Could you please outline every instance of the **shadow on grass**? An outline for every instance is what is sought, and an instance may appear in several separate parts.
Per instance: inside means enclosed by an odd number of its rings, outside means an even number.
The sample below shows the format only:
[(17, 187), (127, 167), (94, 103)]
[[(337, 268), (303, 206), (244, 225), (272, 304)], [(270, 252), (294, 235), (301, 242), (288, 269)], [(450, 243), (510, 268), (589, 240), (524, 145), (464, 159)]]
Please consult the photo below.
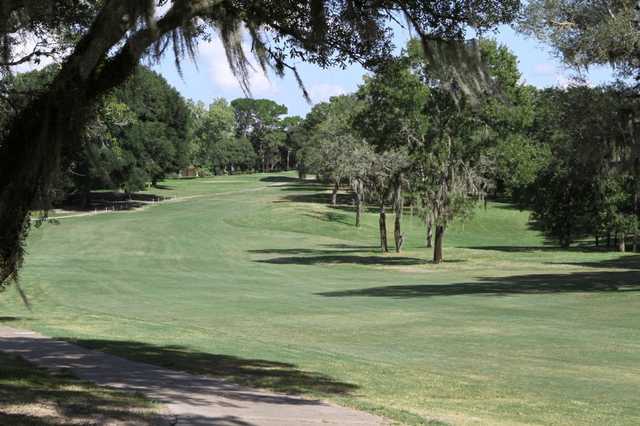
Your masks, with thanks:
[(29, 318), (10, 316), (0, 316), (0, 323), (7, 322), (15, 322), (25, 320)]
[(409, 257), (361, 256), (348, 255), (323, 255), (319, 256), (302, 256), (280, 257), (254, 261), (259, 263), (278, 264), (306, 265), (329, 264), (347, 264), (370, 265), (397, 266), (406, 266), (423, 264), (427, 263), (424, 259)]
[(297, 183), (301, 184), (305, 182), (297, 178), (285, 176), (268, 176), (266, 177), (260, 178), (261, 183), (262, 182), (267, 182), (276, 183), (276, 182), (280, 183), (284, 182)]
[[(127, 194), (119, 192), (101, 191), (95, 191), (91, 193), (88, 203), (83, 203), (81, 194), (72, 194), (68, 196), (61, 202), (54, 205), (54, 207), (70, 211), (90, 211), (107, 209), (112, 210), (130, 210), (142, 207), (149, 203), (166, 200), (168, 198), (154, 194), (142, 193), (135, 193)], [(155, 188), (162, 189), (173, 189), (164, 185), (159, 185)]]
[(513, 253), (523, 253), (540, 251), (551, 252), (578, 252), (582, 253), (601, 252), (608, 251), (604, 248), (598, 248), (588, 245), (580, 245), (564, 248), (550, 244), (539, 246), (470, 246), (458, 247), (467, 249), (493, 251), (497, 251)]
[(264, 249), (248, 250), (248, 253), (257, 254), (293, 255), (320, 255), (333, 254), (337, 255), (345, 253), (370, 253), (380, 249), (378, 246), (359, 246), (343, 244), (325, 244), (321, 247), (327, 247), (327, 249), (319, 249), (299, 248), (287, 249), (289, 248), (281, 249)]
[[(366, 265), (401, 266), (419, 265), (428, 263), (425, 259), (392, 255), (372, 254), (379, 250), (379, 246), (359, 246), (343, 244), (326, 244), (321, 246), (328, 249), (310, 249), (306, 248), (286, 249), (271, 249), (249, 250), (248, 253), (259, 254), (290, 255), (286, 256), (255, 260), (254, 262), (273, 264), (312, 265), (321, 264), (343, 264)], [(358, 253), (370, 253), (370, 255), (358, 255)], [(449, 262), (463, 262), (460, 260), (457, 261), (453, 260)]]
[(338, 212), (321, 212), (305, 213), (304, 216), (309, 217), (313, 219), (320, 220), (326, 222), (331, 222), (354, 226), (355, 224), (355, 216), (351, 216), (344, 213)]
[(402, 299), (407, 298), (420, 298), (444, 296), (477, 295), (498, 296), (548, 294), (563, 293), (585, 293), (627, 291), (633, 292), (640, 291), (640, 274), (635, 270), (625, 272), (581, 272), (565, 274), (542, 274), (520, 275), (506, 277), (480, 278), (478, 282), (447, 284), (402, 285), (386, 286), (319, 293), (315, 294), (327, 297), (385, 297)]
[(169, 185), (163, 184), (159, 184), (159, 183), (155, 185), (152, 185), (152, 188), (163, 190), (173, 190), (176, 188), (174, 187)]
[(134, 395), (107, 388), (102, 388), (80, 381), (65, 373), (47, 371), (12, 355), (0, 353), (0, 425), (19, 425), (40, 426), (70, 424), (154, 424), (160, 419), (150, 411), (151, 404)]
[[(282, 362), (258, 359), (247, 359), (234, 356), (201, 352), (180, 345), (170, 345), (162, 346), (139, 342), (90, 339), (65, 339), (66, 341), (85, 347), (106, 352), (129, 359), (172, 369), (223, 379), (234, 385), (242, 385), (271, 390), (286, 394), (342, 395), (348, 394), (359, 388), (355, 385), (335, 380), (328, 376), (318, 373), (300, 370), (293, 364)], [(277, 403), (315, 403), (312, 401), (301, 401), (284, 398), (280, 401), (277, 397), (257, 396), (262, 402)], [(231, 398), (243, 398), (242, 394), (222, 396)], [(252, 398), (249, 394), (246, 399)]]
[(628, 254), (630, 255), (621, 256), (617, 258), (597, 261), (573, 262), (548, 262), (548, 264), (557, 265), (570, 265), (575, 266), (608, 269), (622, 269), (637, 270), (640, 276), (640, 255), (634, 254)]

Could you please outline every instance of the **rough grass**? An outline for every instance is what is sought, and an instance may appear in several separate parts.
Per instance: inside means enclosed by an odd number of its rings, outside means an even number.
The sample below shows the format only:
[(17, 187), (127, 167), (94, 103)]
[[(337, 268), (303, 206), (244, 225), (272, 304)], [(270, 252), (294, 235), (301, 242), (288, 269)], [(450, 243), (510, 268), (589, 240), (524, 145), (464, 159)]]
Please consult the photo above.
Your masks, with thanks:
[(47, 371), (37, 367), (15, 356), (0, 353), (0, 424), (15, 426), (80, 425), (136, 425), (161, 424), (157, 406), (137, 395), (98, 387), (76, 379), (64, 373)]
[(417, 217), (405, 216), (406, 251), (381, 256), (377, 248), (377, 217), (368, 212), (360, 229), (353, 228), (354, 216), (346, 197), (338, 208), (328, 207), (325, 188), (310, 182), (299, 183), (290, 176), (256, 175), (166, 182), (155, 194), (180, 198), (142, 211), (65, 219), (32, 232), (23, 283), (34, 305), (33, 313), (25, 310), (12, 290), (0, 296), (0, 310), (14, 324), (135, 359), (222, 377), (256, 386), (323, 397), (388, 416), (404, 424), (636, 424), (640, 423), (640, 257), (578, 247), (565, 252), (547, 244), (528, 223), (528, 213), (494, 202), (465, 223), (455, 223), (446, 234), (444, 265), (430, 265), (430, 252), (423, 247), (424, 228)]

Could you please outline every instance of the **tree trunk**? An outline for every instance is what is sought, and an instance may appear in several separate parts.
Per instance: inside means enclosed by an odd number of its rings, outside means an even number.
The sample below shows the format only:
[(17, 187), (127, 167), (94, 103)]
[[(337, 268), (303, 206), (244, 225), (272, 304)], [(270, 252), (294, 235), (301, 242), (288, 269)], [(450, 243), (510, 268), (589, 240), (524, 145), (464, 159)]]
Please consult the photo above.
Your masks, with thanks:
[[(633, 205), (633, 209), (634, 217), (637, 221), (640, 210), (640, 158), (635, 158), (634, 163), (633, 172), (634, 170), (634, 184)], [(637, 246), (637, 234), (638, 230), (636, 226), (634, 230), (632, 248), (633, 252), (636, 252)]]
[(433, 222), (432, 217), (433, 216), (429, 215), (426, 221), (426, 245), (427, 249), (432, 247), (433, 232)]
[(338, 181), (335, 181), (334, 184), (331, 197), (331, 205), (335, 207), (337, 204), (337, 195), (339, 188), (339, 186)]
[(394, 208), (395, 212), (394, 229), (394, 240), (395, 244), (396, 252), (400, 252), (402, 248), (404, 236), (402, 235), (401, 228), (401, 223), (403, 211), (403, 203), (401, 181), (402, 183), (402, 174), (397, 179), (394, 197)]
[(355, 195), (356, 209), (356, 221), (355, 225), (356, 227), (360, 227), (361, 223), (361, 219), (363, 207), (362, 199), (360, 194), (356, 193)]
[(286, 158), (286, 170), (288, 171), (290, 168), (290, 150), (287, 149)]
[(597, 233), (595, 233), (595, 245), (597, 249), (599, 246), (599, 234)]
[[(29, 211), (38, 198), (47, 198), (48, 185), (59, 168), (61, 152), (65, 149), (75, 152), (79, 147), (78, 142), (97, 101), (107, 92), (125, 81), (135, 70), (141, 57), (152, 44), (199, 13), (210, 13), (208, 3), (202, 2), (192, 7), (173, 8), (157, 22), (153, 30), (147, 28), (138, 30), (132, 28), (140, 16), (132, 16), (130, 2), (118, 1), (109, 1), (102, 7), (88, 30), (81, 38), (44, 93), (32, 100), (25, 109), (12, 119), (0, 143), (0, 286), (16, 275), (23, 258), (23, 239), (29, 226)], [(121, 43), (126, 34), (126, 41)]]
[[(620, 237), (618, 240), (617, 247), (618, 245), (618, 251), (623, 253), (626, 251), (625, 240), (626, 234), (624, 233), (620, 233)], [(618, 237), (616, 233), (616, 238)]]
[(64, 145), (69, 146), (76, 142), (72, 136), (81, 134), (76, 124), (86, 123), (87, 111), (84, 107), (93, 103), (79, 94), (74, 102), (73, 96), (61, 90), (42, 96), (31, 104), (18, 116), (12, 122), (12, 126), (0, 145), (0, 285), (16, 275), (24, 254), (22, 241), (30, 222), (29, 213), (31, 208), (36, 202), (46, 207), (49, 203), (47, 199), (48, 189), (47, 184), (59, 167), (61, 151)]
[(91, 193), (90, 189), (86, 188), (82, 190), (80, 203), (80, 207), (82, 210), (86, 210), (90, 207), (91, 199)]
[(443, 225), (436, 225), (435, 236), (435, 243), (433, 253), (433, 264), (440, 264), (443, 260), (443, 241), (444, 237), (445, 229)]
[(394, 226), (394, 238), (396, 250), (397, 254), (401, 252), (404, 241), (404, 238), (401, 232), (401, 214), (396, 213), (395, 217)]
[(352, 179), (351, 183), (356, 211), (356, 221), (355, 226), (360, 228), (361, 222), (361, 217), (363, 212), (364, 202), (364, 186), (363, 182), (359, 179)]
[(386, 215), (384, 205), (381, 205), (380, 212), (379, 224), (380, 238), (381, 249), (383, 253), (388, 253), (387, 235), (386, 220)]
[(609, 230), (607, 233), (607, 248), (611, 247), (611, 234)]

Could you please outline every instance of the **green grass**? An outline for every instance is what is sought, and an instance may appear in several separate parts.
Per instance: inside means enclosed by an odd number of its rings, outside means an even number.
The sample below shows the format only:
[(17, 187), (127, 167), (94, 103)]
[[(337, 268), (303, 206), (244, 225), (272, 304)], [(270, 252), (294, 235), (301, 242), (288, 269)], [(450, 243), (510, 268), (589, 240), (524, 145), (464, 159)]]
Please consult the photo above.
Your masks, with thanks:
[(65, 424), (94, 425), (117, 424), (136, 425), (161, 424), (156, 405), (138, 395), (95, 386), (86, 382), (80, 381), (65, 373), (45, 371), (17, 357), (0, 353), (0, 424), (15, 426), (41, 426)]
[(33, 312), (25, 311), (13, 289), (0, 296), (0, 311), (13, 324), (139, 360), (227, 378), (250, 385), (322, 397), (389, 417), (405, 424), (447, 423), (452, 424), (640, 424), (640, 256), (576, 248), (565, 252), (545, 244), (542, 236), (528, 225), (528, 213), (494, 202), (465, 223), (455, 223), (446, 234), (444, 265), (429, 264), (430, 252), (423, 247), (424, 226), (408, 214), (403, 224), (408, 246), (402, 254), (379, 255), (377, 248), (377, 216), (367, 213), (362, 227), (356, 230), (350, 205), (328, 208), (326, 189), (312, 182), (300, 183), (287, 176), (253, 175), (164, 182), (169, 187), (153, 193), (178, 199), (139, 211), (64, 219), (31, 232), (22, 283), (33, 302)]

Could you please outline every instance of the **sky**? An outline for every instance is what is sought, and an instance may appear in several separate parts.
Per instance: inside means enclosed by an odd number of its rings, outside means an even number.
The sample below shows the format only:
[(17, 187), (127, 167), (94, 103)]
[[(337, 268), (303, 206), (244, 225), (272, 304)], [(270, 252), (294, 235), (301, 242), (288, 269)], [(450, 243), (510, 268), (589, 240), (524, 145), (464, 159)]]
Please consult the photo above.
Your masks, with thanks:
[[(154, 69), (163, 75), (185, 97), (208, 104), (217, 98), (223, 97), (229, 100), (244, 96), (240, 86), (228, 67), (225, 52), (220, 42), (216, 40), (209, 43), (204, 43), (199, 46), (196, 63), (186, 60), (182, 63), (182, 78), (178, 73), (172, 56), (168, 55)], [(515, 32), (509, 26), (501, 26), (493, 37), (514, 52), (519, 61), (519, 68), (526, 83), (539, 87), (566, 86), (574, 73), (562, 65), (560, 60), (554, 56), (551, 49), (535, 40)], [(358, 65), (353, 65), (343, 69), (335, 68), (323, 69), (312, 64), (298, 63), (297, 67), (304, 83), (314, 103), (325, 101), (332, 96), (353, 92), (362, 81), (365, 70)], [(272, 75), (264, 75), (257, 66), (251, 73), (251, 88), (253, 97), (271, 99), (287, 106), (290, 115), (306, 115), (313, 105), (305, 101), (294, 77), (291, 73), (282, 78)], [(613, 75), (609, 67), (593, 67), (586, 76), (590, 84), (597, 84), (613, 80)], [(399, 48), (404, 46), (409, 36), (408, 31), (400, 29), (397, 33), (394, 44)]]

